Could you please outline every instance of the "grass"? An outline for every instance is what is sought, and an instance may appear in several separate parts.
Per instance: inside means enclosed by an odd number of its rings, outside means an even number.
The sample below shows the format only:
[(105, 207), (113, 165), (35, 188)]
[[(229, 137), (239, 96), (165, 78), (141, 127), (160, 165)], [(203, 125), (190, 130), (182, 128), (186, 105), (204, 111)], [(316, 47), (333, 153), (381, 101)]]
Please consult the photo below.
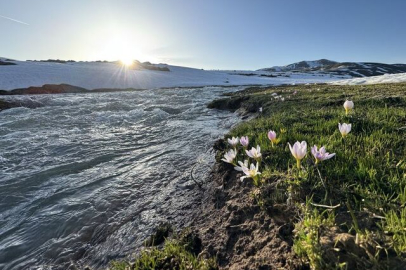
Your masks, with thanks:
[(110, 270), (176, 270), (214, 270), (218, 269), (215, 259), (207, 259), (198, 254), (201, 252), (202, 248), (200, 238), (188, 228), (184, 229), (182, 232), (174, 234), (172, 226), (166, 222), (158, 226), (155, 231), (145, 243), (145, 249), (131, 262), (127, 260), (121, 261), (113, 261), (110, 265)]
[(203, 259), (198, 257), (190, 252), (177, 240), (167, 240), (162, 248), (155, 247), (146, 249), (137, 257), (133, 263), (126, 261), (118, 261), (112, 262), (110, 269), (113, 270), (155, 270), (159, 269), (166, 270), (176, 269), (181, 270), (213, 270), (217, 269), (216, 262), (212, 259)]
[[(332, 265), (322, 264), (325, 255), (318, 242), (320, 235), (309, 235), (308, 232), (328, 221), (330, 227), (338, 227), (340, 231), (353, 235), (368, 242), (368, 248), (362, 246), (360, 240), (357, 245), (365, 249), (370, 267), (387, 267), (389, 257), (399, 259), (405, 264), (406, 247), (406, 84), (387, 84), (385, 85), (351, 86), (311, 85), (305, 86), (288, 86), (269, 88), (253, 88), (234, 94), (229, 98), (214, 102), (208, 107), (226, 108), (229, 103), (233, 109), (241, 108), (249, 112), (257, 112), (259, 107), (263, 107), (263, 114), (252, 120), (242, 123), (233, 129), (227, 136), (248, 136), (250, 140), (250, 147), (260, 145), (263, 153), (263, 157), (260, 168), (264, 188), (281, 177), (285, 179), (285, 193), (290, 194), (293, 204), (298, 205), (304, 204), (306, 209), (299, 212), (294, 249), (312, 269), (334, 269)], [(287, 145), (297, 141), (306, 141), (308, 145), (308, 154), (302, 162), (302, 167), (299, 171)], [(328, 152), (337, 154), (331, 159), (320, 163), (316, 166), (310, 151), (312, 145), (325, 146)], [(352, 123), (351, 133), (343, 139), (338, 129), (338, 123)], [(275, 130), (281, 140), (274, 148), (267, 137), (268, 130)], [(355, 102), (355, 108), (349, 115), (345, 115), (343, 104), (347, 98)], [(339, 268), (349, 264), (342, 258), (337, 258), (334, 267)], [(323, 207), (313, 205), (338, 206), (327, 213), (322, 211)], [(286, 99), (283, 102), (273, 96), (273, 92)], [(269, 198), (263, 198), (262, 202), (269, 202)], [(240, 153), (239, 160), (244, 159)], [(331, 224), (331, 214), (334, 218)]]
[(303, 207), (303, 218), (300, 222), (296, 224), (297, 236), (294, 243), (294, 252), (301, 257), (306, 257), (309, 261), (310, 265), (316, 268), (320, 269), (330, 267), (330, 268), (334, 267), (324, 260), (322, 256), (323, 251), (319, 240), (320, 238), (320, 228), (324, 227), (329, 228), (334, 225), (334, 215), (326, 210), (324, 212), (320, 212), (316, 209), (310, 210), (309, 204), (307, 207)]

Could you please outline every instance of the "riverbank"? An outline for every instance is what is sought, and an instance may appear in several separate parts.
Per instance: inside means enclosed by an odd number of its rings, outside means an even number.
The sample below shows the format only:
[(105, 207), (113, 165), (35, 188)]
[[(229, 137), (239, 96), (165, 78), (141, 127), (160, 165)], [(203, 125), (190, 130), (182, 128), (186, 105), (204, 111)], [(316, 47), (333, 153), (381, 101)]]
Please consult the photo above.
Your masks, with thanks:
[[(260, 166), (262, 184), (254, 186), (251, 180), (239, 181), (241, 174), (219, 159), (230, 148), (225, 141), (217, 143), (217, 164), (214, 175), (218, 185), (213, 194), (213, 201), (204, 208), (203, 214), (194, 227), (202, 239), (204, 250), (216, 259), (221, 269), (334, 269), (340, 267), (350, 269), (402, 269), (406, 267), (405, 254), (406, 234), (403, 229), (406, 219), (405, 213), (406, 161), (405, 143), (406, 121), (406, 84), (388, 85), (354, 86), (334, 86), (328, 85), (261, 88), (251, 88), (232, 94), (227, 98), (212, 102), (209, 107), (256, 114), (261, 106), (263, 113), (255, 119), (240, 124), (226, 136), (249, 136), (251, 146), (261, 145), (263, 157)], [(295, 162), (286, 143), (305, 140), (310, 145), (326, 145), (327, 151), (336, 153), (335, 157), (315, 166), (312, 155), (308, 153), (299, 170), (294, 166)], [(337, 125), (344, 122), (353, 124), (352, 132), (342, 140)], [(356, 109), (350, 114), (345, 116), (343, 104), (346, 99), (353, 99)], [(275, 130), (280, 141), (273, 148), (266, 134), (270, 129)]]
[[(207, 182), (206, 199), (190, 229), (198, 240), (200, 248), (194, 255), (204, 266), (204, 259), (214, 259), (220, 269), (406, 269), (406, 234), (404, 229), (406, 222), (406, 117), (406, 84), (383, 85), (353, 86), (309, 85), (262, 88), (254, 87), (231, 94), (224, 98), (210, 103), (209, 108), (238, 111), (242, 114), (256, 113), (258, 117), (237, 125), (225, 137), (248, 136), (250, 141), (249, 148), (261, 145), (262, 159), (259, 165), (260, 179), (255, 186), (251, 178), (240, 181), (241, 173), (234, 170), (233, 166), (222, 161), (223, 155), (232, 147), (223, 139), (215, 144), (217, 162)], [(307, 155), (298, 167), (287, 146), (297, 141), (307, 141)], [(330, 159), (316, 164), (309, 148), (314, 145), (325, 146), (328, 152), (336, 154)], [(338, 128), (338, 122), (352, 124), (352, 130), (343, 139)], [(342, 105), (347, 98), (356, 103), (354, 108), (347, 116)], [(273, 146), (267, 136), (269, 130), (276, 130), (278, 141)], [(238, 160), (245, 160), (242, 148), (238, 146)], [(132, 269), (153, 269), (132, 267)], [(194, 269), (214, 269), (199, 267)], [(262, 114), (257, 113), (262, 107)]]

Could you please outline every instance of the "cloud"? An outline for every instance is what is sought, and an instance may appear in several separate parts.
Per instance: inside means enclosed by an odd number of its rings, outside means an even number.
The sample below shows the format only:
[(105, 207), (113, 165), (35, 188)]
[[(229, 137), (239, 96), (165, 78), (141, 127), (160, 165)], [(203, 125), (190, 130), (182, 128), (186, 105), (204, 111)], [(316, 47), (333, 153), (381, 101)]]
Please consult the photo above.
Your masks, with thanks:
[(21, 24), (28, 25), (29, 25), (29, 24), (15, 19), (0, 15), (0, 17), (5, 19), (13, 21)]

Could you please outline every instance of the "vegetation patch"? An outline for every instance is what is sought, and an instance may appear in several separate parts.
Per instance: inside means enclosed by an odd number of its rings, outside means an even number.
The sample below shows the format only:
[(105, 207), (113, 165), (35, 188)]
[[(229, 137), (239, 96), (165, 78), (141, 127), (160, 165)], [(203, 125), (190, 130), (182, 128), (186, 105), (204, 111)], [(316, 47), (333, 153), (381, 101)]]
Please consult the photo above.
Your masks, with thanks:
[(155, 270), (159, 269), (166, 270), (190, 270), (194, 269), (199, 270), (216, 270), (218, 267), (214, 259), (204, 257), (202, 254), (199, 255), (202, 249), (200, 238), (189, 229), (185, 229), (181, 233), (174, 235), (169, 239), (168, 236), (173, 233), (173, 227), (167, 223), (165, 223), (158, 226), (154, 233), (146, 242), (146, 246), (154, 246), (145, 249), (131, 261), (115, 261), (111, 263), (110, 270)]
[[(238, 125), (227, 135), (225, 140), (216, 143), (218, 161), (224, 164), (217, 169), (217, 181), (223, 186), (215, 191), (214, 205), (204, 217), (212, 217), (205, 229), (198, 229), (203, 239), (203, 245), (210, 255), (217, 255), (220, 267), (227, 269), (251, 269), (253, 264), (258, 269), (274, 269), (275, 265), (284, 269), (406, 269), (406, 109), (406, 84), (355, 86), (311, 85), (252, 88), (231, 95), (208, 105), (212, 108), (248, 111), (258, 113), (256, 118)], [(237, 226), (232, 235), (218, 220), (214, 229), (215, 215), (222, 215), (224, 226)], [(256, 242), (258, 231), (269, 233), (270, 239), (264, 240), (262, 244)], [(287, 246), (283, 249), (275, 246), (272, 251), (268, 244), (272, 242)], [(248, 239), (257, 244), (254, 251), (246, 250), (251, 247)], [(204, 236), (209, 232), (214, 240)], [(238, 242), (243, 237), (246, 245)]]

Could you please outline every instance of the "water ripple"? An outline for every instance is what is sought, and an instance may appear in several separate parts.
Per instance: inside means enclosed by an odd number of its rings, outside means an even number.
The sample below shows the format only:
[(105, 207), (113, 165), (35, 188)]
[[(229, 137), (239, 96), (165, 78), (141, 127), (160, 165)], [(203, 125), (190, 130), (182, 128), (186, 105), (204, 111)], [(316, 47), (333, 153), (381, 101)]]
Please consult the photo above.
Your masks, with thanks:
[(208, 151), (215, 139), (220, 137), (239, 119), (231, 113), (207, 109), (206, 104), (220, 94), (237, 89), (208, 87), (197, 89), (172, 89), (129, 92), (27, 96), (9, 98), (26, 99), (43, 105), (37, 109), (17, 108), (0, 112), (0, 269), (66, 269), (73, 261), (77, 266), (90, 265), (95, 268), (104, 267), (108, 261), (132, 254), (159, 221), (168, 221), (178, 224), (184, 224), (193, 204), (200, 196), (189, 177), (190, 168), (199, 158), (213, 163), (213, 157)]

